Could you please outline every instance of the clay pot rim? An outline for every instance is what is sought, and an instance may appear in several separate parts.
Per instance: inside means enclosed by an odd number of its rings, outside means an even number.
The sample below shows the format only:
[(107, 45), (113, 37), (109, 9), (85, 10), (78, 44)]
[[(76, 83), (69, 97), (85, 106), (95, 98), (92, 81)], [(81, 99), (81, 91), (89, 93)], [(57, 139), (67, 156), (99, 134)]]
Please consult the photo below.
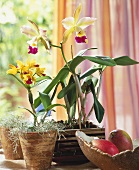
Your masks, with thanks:
[(57, 132), (57, 130), (46, 130), (48, 131), (40, 132), (36, 131), (32, 132), (24, 131), (19, 131), (19, 134), (34, 134), (38, 133), (39, 134), (43, 134), (51, 132)]

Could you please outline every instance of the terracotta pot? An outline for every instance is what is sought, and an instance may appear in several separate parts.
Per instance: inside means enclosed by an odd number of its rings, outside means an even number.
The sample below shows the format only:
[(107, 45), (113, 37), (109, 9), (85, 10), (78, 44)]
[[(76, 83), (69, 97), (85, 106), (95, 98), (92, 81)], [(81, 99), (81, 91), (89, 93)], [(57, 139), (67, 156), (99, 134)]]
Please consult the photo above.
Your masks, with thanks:
[[(14, 160), (23, 159), (23, 155), (19, 139), (16, 143), (12, 140), (11, 139), (9, 135), (10, 135), (10, 130), (7, 128), (1, 127), (0, 130), (0, 134), (2, 147), (4, 152), (5, 158), (6, 159)], [(18, 135), (15, 135), (11, 138), (18, 138)], [(16, 146), (17, 144), (17, 148)]]
[(36, 132), (24, 133), (19, 134), (19, 137), (23, 153), (26, 164), (26, 167), (30, 170), (46, 170), (50, 168), (51, 166), (52, 158), (56, 141), (57, 137), (57, 131), (47, 131), (49, 132), (40, 133)]

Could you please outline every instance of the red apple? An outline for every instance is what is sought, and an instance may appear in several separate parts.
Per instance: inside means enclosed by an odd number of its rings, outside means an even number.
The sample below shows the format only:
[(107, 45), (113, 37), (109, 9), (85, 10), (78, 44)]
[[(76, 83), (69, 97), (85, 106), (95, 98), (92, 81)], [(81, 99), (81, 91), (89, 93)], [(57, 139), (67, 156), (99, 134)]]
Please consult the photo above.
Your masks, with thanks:
[(132, 140), (128, 133), (123, 130), (119, 129), (117, 129), (112, 131), (111, 131), (108, 138), (109, 141), (116, 145), (120, 153), (121, 152), (127, 150), (131, 150), (133, 149), (133, 145)]
[(119, 153), (119, 151), (117, 147), (111, 142), (107, 140), (101, 139), (93, 139), (95, 140), (91, 140), (93, 141), (91, 142), (93, 147), (100, 149), (102, 152), (107, 153), (112, 156), (118, 153)]

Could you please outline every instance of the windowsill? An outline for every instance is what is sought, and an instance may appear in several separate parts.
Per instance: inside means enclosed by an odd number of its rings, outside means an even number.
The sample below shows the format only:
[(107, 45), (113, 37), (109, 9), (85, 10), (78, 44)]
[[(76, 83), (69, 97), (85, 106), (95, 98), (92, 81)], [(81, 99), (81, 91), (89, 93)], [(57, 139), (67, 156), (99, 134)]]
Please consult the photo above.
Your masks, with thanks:
[[(1, 148), (0, 150), (0, 169), (5, 170), (20, 170), (18, 169), (23, 170), (27, 170), (25, 163), (25, 161), (23, 160), (6, 160), (3, 154), (3, 152)], [(54, 163), (52, 163), (51, 170), (72, 170), (74, 169), (87, 170), (85, 169), (90, 170), (101, 170), (97, 168), (93, 168), (93, 166), (89, 161), (89, 163), (78, 165), (57, 165)]]

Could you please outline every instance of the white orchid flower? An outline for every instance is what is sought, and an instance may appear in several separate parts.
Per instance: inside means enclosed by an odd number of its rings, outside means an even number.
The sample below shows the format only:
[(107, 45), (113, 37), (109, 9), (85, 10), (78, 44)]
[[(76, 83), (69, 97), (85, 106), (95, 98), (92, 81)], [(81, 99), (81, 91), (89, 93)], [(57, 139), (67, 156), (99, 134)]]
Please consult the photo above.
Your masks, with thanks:
[(96, 19), (97, 18), (85, 17), (84, 17), (80, 19), (79, 18), (81, 12), (82, 6), (80, 3), (79, 5), (76, 9), (74, 13), (74, 16), (73, 17), (69, 17), (62, 20), (62, 23), (64, 27), (67, 30), (64, 33), (64, 34), (63, 38), (62, 43), (65, 43), (70, 35), (74, 32), (76, 32), (76, 36), (75, 38), (76, 42), (81, 43), (86, 43), (88, 42), (85, 31), (83, 30), (90, 25), (93, 25)]
[(38, 48), (37, 45), (39, 41), (40, 40), (43, 44), (45, 46), (46, 50), (49, 50), (50, 48), (49, 42), (46, 35), (46, 30), (42, 30), (44, 29), (38, 27), (37, 24), (30, 20), (28, 20), (34, 27), (34, 29), (29, 26), (22, 26), (20, 30), (21, 30), (21, 33), (25, 34), (30, 38), (32, 39), (26, 42), (29, 44), (28, 50), (29, 49), (28, 53), (35, 54), (38, 52)]

